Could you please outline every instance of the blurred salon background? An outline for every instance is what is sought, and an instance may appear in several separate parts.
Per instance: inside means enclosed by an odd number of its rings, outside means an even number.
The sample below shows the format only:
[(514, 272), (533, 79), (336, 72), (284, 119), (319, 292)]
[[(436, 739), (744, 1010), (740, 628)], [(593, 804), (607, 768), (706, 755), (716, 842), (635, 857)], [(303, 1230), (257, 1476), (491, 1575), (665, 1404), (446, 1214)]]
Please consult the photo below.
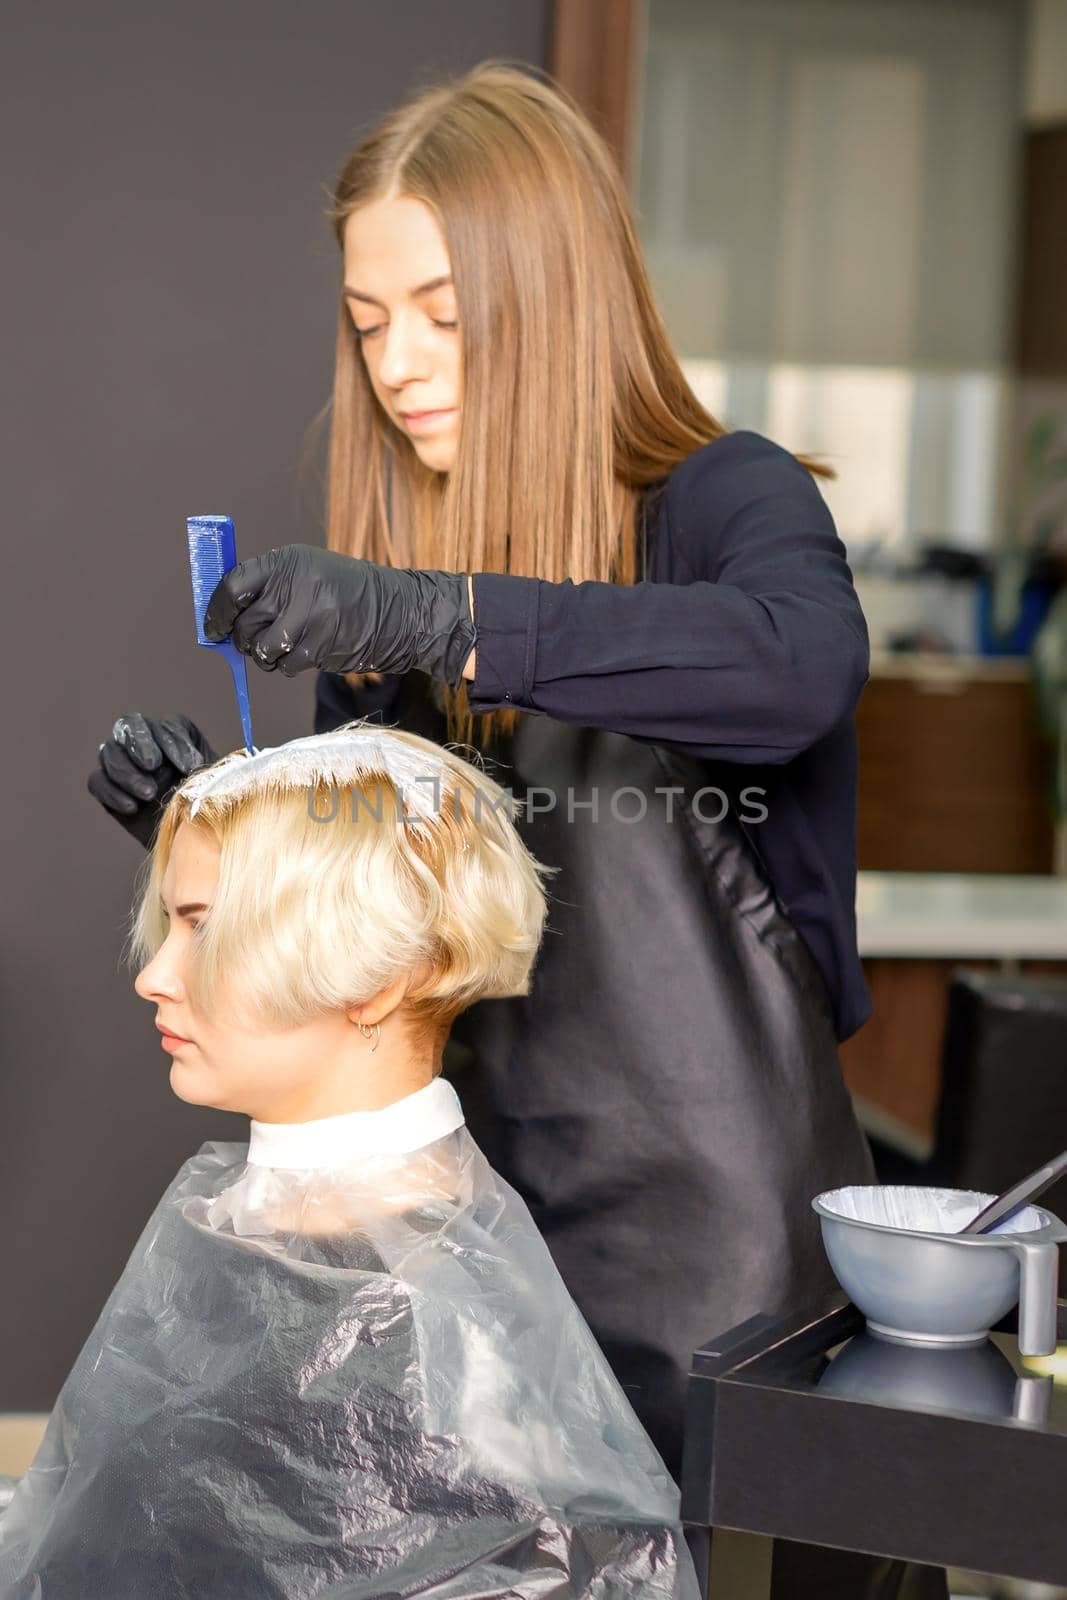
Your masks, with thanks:
[[(309, 427), (330, 393), (337, 260), (324, 209), (343, 156), (392, 104), (419, 83), (500, 55), (545, 67), (577, 97), (613, 145), (628, 180), (661, 309), (696, 393), (721, 421), (821, 456), (839, 475), (819, 482), (844, 541), (872, 636), (871, 676), (859, 708), (859, 937), (876, 1011), (840, 1054), (883, 1179), (999, 1190), (1067, 1145), (1067, 0), (393, 0), (183, 0), (183, 4), (7, 0), (1, 108), (7, 221), (5, 399), (8, 595), (30, 595), (9, 614), (3, 946), (1, 963), (0, 1188), (6, 1210), (0, 1411), (10, 1414), (0, 1470), (17, 1470), (163, 1186), (203, 1139), (246, 1137), (245, 1120), (175, 1101), (146, 1010), (117, 961), (140, 850), (85, 793), (85, 777), (118, 712), (187, 712), (221, 749), (240, 739), (221, 663), (193, 645), (183, 518), (220, 510), (235, 516), (239, 554), (322, 536), (320, 471)], [(310, 732), (312, 683), (250, 676), (259, 745)], [(991, 1596), (1038, 1592), (958, 1572), (955, 1592)], [(32, 614), (39, 599), (63, 648), (43, 647)], [(1048, 1364), (1063, 1404), (1067, 1349)], [(1067, 1182), (1042, 1202), (1067, 1217)]]
[[(996, 1183), (1033, 1154), (1055, 1154), (1067, 1141), (1067, 1024), (1051, 1023), (1067, 973), (1067, 8), (1062, 0), (650, 0), (629, 96), (617, 115), (655, 285), (671, 332), (700, 398), (730, 426), (761, 430), (791, 449), (817, 452), (839, 475), (820, 484), (844, 541), (870, 629), (873, 665), (860, 708), (859, 924), (876, 1014), (841, 1050), (848, 1075), (888, 1176), (937, 1159), (948, 1177)], [(959, 1024), (987, 1035), (999, 1009), (1046, 1015), (1050, 1068), (1036, 1038), (1006, 1040), (996, 1152), (943, 1149), (966, 1130), (938, 1127), (954, 964), (965, 961), (971, 974)], [(995, 1074), (986, 1059), (953, 1065)], [(1049, 1202), (1067, 1204), (1067, 1184)]]

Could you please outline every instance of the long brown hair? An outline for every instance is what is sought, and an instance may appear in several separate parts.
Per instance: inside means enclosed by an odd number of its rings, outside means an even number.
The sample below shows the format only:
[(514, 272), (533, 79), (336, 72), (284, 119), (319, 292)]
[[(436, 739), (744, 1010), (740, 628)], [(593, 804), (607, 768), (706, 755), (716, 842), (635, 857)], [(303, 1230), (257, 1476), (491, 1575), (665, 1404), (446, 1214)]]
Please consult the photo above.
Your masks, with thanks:
[[(623, 180), (612, 152), (568, 92), (526, 63), (489, 59), (457, 78), (423, 87), (386, 117), (345, 161), (327, 212), (342, 249), (346, 219), (358, 208), (391, 194), (420, 199), (435, 213), (450, 255), (462, 343), (463, 397), (455, 463), (446, 474), (427, 468), (375, 399), (339, 283), (335, 379), (331, 404), (327, 521), (329, 548), (390, 565), (528, 575), (552, 582), (596, 580), (630, 584), (637, 581), (640, 495), (699, 447), (729, 431), (697, 401), (674, 354), (654, 299)], [(444, 689), (448, 740), (471, 743), (475, 725), (465, 686)], [(477, 717), (482, 748), (513, 730), (521, 711), (499, 710)], [(809, 472), (834, 478), (834, 470), (798, 454)], [(354, 685), (376, 675), (347, 674)]]

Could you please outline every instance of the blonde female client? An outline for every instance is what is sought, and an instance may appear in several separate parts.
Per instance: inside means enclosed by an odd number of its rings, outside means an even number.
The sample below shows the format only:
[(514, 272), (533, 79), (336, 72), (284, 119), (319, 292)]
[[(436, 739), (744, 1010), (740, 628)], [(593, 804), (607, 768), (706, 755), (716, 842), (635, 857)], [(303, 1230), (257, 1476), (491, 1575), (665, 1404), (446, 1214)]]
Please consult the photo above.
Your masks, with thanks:
[[(756, 1313), (793, 1309), (834, 1289), (809, 1201), (821, 1189), (874, 1179), (873, 1164), (842, 1079), (836, 1048), (872, 1009), (855, 942), (856, 705), (868, 673), (868, 636), (844, 550), (816, 481), (828, 469), (751, 431), (729, 432), (691, 392), (657, 311), (626, 191), (607, 147), (569, 96), (531, 69), (493, 61), (419, 92), (381, 121), (344, 163), (329, 208), (339, 252), (336, 364), (331, 414), (327, 549), (279, 542), (223, 579), (207, 619), (266, 672), (316, 670), (316, 732), (364, 715), (432, 739), (476, 744), (525, 807), (519, 826), (532, 853), (557, 870), (544, 946), (528, 994), (482, 999), (454, 1019), (443, 1062), (487, 1159), (524, 1198), (569, 1289), (673, 1476), (681, 1475), (686, 1377), (694, 1348)], [(170, 787), (214, 752), (186, 716), (118, 718), (88, 784), (99, 801), (146, 844)], [(944, 1594), (944, 1587), (902, 1589), (901, 1567), (867, 1563), (829, 1554), (848, 1595)], [(831, 1600), (833, 1580), (809, 1549), (777, 1552), (776, 1594)]]
[(6, 1600), (305, 1600), (378, 1600), (402, 1594), (444, 1600), (598, 1596), (698, 1600), (696, 1573), (678, 1523), (678, 1492), (572, 1301), (521, 1199), (491, 1168), (467, 1130), (457, 1093), (438, 1071), (451, 1017), (474, 1000), (525, 993), (545, 922), (544, 869), (517, 836), (507, 795), (477, 768), (415, 735), (354, 727), (247, 758), (242, 752), (192, 776), (170, 801), (139, 894), (132, 944), (138, 993), (154, 1007), (178, 1098), (251, 1116), (248, 1144), (208, 1142), (182, 1166), (155, 1210), (59, 1395), (39, 1451), (0, 1519), (0, 1595)]

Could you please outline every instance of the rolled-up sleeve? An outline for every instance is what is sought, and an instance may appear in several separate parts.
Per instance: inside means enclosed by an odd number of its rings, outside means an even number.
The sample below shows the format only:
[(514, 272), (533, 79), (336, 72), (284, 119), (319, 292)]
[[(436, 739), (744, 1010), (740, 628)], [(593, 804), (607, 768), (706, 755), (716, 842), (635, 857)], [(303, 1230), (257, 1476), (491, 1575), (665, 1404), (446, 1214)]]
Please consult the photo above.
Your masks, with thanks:
[(659, 535), (668, 540), (670, 581), (552, 583), (525, 576), (475, 573), (476, 676), (467, 689), (473, 711), (512, 707), (571, 723), (614, 730), (636, 738), (682, 746), (697, 755), (749, 763), (784, 763), (819, 740), (854, 710), (869, 671), (868, 632), (833, 518), (810, 474), (788, 452), (760, 435), (742, 431), (704, 445), (670, 474)]

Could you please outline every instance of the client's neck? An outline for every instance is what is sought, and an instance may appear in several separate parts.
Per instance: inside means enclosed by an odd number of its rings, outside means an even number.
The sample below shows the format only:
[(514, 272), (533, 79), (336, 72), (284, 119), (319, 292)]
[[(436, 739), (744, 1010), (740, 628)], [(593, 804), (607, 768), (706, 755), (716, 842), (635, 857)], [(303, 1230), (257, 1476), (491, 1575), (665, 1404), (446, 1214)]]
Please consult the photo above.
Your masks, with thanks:
[(373, 1054), (368, 1041), (356, 1057), (335, 1063), (313, 1082), (302, 1084), (272, 1098), (269, 1104), (249, 1113), (256, 1121), (270, 1123), (298, 1123), (359, 1111), (380, 1110), (429, 1085), (441, 1070), (441, 1060), (426, 1054), (420, 1058), (401, 1048), (392, 1058), (387, 1052), (384, 1032)]

